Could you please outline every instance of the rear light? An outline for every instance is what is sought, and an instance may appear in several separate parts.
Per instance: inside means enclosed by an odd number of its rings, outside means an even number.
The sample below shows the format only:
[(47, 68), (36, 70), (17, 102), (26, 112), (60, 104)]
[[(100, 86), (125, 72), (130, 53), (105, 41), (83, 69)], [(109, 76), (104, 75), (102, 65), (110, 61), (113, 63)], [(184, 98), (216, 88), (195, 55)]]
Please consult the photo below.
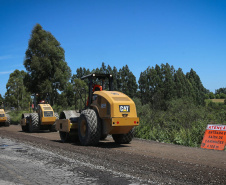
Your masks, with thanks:
[(119, 124), (119, 121), (118, 121), (115, 123), (115, 122), (113, 122), (113, 126), (115, 124), (118, 123), (116, 124)]

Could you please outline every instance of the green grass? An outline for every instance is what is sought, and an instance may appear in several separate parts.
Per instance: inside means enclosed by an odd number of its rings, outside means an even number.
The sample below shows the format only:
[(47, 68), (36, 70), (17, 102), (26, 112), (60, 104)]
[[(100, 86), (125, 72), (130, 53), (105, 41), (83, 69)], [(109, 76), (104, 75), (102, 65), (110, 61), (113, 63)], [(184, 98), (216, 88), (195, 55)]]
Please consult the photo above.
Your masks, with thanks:
[(23, 113), (27, 113), (30, 111), (13, 111), (9, 112), (9, 113), (11, 121), (11, 124), (19, 124)]

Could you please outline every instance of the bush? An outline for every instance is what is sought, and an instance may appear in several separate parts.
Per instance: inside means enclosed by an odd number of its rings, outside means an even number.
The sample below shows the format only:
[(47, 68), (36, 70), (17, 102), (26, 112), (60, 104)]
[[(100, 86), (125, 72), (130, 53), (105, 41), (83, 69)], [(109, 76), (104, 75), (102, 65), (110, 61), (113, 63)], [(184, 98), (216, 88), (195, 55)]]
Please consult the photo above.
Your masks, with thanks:
[(18, 125), (19, 124), (23, 113), (28, 113), (28, 111), (13, 111), (9, 112), (9, 113), (11, 121), (11, 125), (12, 124)]
[(190, 102), (189, 99), (180, 99), (174, 100), (167, 102), (167, 111), (153, 110), (150, 104), (141, 105), (138, 98), (135, 101), (137, 108), (138, 115), (140, 118), (140, 125), (136, 129), (136, 137), (147, 139), (155, 140), (155, 141), (171, 143), (188, 146), (197, 147), (201, 144), (207, 124), (211, 122), (221, 123), (225, 122), (226, 118), (226, 106), (222, 104), (218, 104), (209, 102), (206, 106), (198, 106)]

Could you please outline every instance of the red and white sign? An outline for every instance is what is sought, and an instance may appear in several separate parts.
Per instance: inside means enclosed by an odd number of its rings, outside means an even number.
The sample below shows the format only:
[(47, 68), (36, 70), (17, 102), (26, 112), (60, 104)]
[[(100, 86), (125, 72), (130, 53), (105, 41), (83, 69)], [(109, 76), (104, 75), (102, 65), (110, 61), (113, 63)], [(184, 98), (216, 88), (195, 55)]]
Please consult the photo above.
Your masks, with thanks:
[(211, 149), (218, 150), (224, 150), (226, 142), (226, 125), (208, 125), (205, 132), (201, 146), (201, 148)]
[(207, 130), (217, 130), (226, 131), (226, 125), (208, 125), (207, 128)]

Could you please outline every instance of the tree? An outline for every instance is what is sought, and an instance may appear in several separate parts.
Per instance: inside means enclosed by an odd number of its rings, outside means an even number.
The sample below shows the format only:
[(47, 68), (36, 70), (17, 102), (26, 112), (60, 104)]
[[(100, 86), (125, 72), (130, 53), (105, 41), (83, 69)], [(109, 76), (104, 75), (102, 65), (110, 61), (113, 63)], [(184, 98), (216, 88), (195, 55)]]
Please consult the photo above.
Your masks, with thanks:
[(216, 99), (220, 99), (220, 95), (218, 94), (214, 97), (216, 97)]
[[(90, 70), (83, 67), (84, 68), (80, 67), (81, 68), (77, 68), (76, 73), (75, 75), (74, 73), (71, 79), (71, 83), (74, 84), (76, 79), (81, 79), (81, 77), (88, 75), (91, 73)], [(88, 79), (86, 79), (84, 80), (87, 86), (88, 86), (89, 82)]]
[(85, 82), (84, 80), (79, 79), (75, 79), (73, 83), (74, 90), (75, 96), (75, 107), (76, 109), (80, 109), (84, 108), (84, 104), (85, 104), (88, 98), (88, 86)]
[(153, 109), (157, 109), (166, 110), (167, 108), (167, 101), (170, 101), (174, 99), (183, 98), (188, 98), (197, 104), (204, 104), (205, 95), (208, 91), (203, 86), (199, 77), (193, 69), (185, 75), (181, 69), (175, 70), (173, 66), (170, 66), (167, 62), (166, 65), (161, 64), (161, 66), (157, 65), (154, 67), (148, 67), (145, 71), (141, 73), (138, 83), (139, 83), (139, 96), (141, 99), (143, 105), (148, 103), (152, 104)]
[(0, 93), (0, 107), (3, 107), (4, 105), (4, 99)]
[(24, 65), (27, 71), (27, 74), (25, 78), (25, 84), (28, 89), (31, 93), (37, 93), (45, 95), (49, 92), (51, 99), (51, 104), (53, 104), (56, 99), (57, 91), (63, 91), (71, 75), (71, 71), (67, 64), (65, 60), (64, 51), (60, 44), (50, 32), (44, 30), (40, 24), (37, 24), (32, 31), (31, 37), (28, 44), (28, 48), (26, 51), (26, 56), (24, 61)]
[(107, 69), (107, 68), (104, 62), (102, 62), (102, 65), (99, 71), (99, 73), (104, 74), (108, 74), (109, 72)]
[(176, 98), (192, 98), (196, 95), (194, 95), (194, 90), (192, 85), (188, 79), (187, 79), (185, 74), (183, 72), (181, 68), (180, 68), (175, 72), (174, 76), (175, 86), (176, 94)]
[(226, 94), (226, 88), (220, 88), (216, 90), (215, 89), (215, 94), (220, 94), (221, 93)]
[[(109, 64), (107, 67), (103, 61), (102, 64), (100, 68), (95, 68), (97, 69), (92, 70), (92, 73), (110, 74), (114, 75), (113, 76), (113, 90), (118, 91), (119, 89), (119, 73), (116, 67), (114, 65), (113, 70)], [(108, 87), (108, 81), (105, 81), (105, 87)], [(101, 83), (103, 82), (97, 81), (94, 83)]]
[(72, 83), (68, 82), (66, 85), (66, 87), (63, 93), (61, 93), (65, 95), (65, 97), (67, 105), (71, 107), (72, 106), (74, 106), (75, 102), (75, 97), (74, 97), (75, 95), (74, 94), (75, 88), (74, 88)]
[(90, 70), (83, 67), (84, 68), (81, 67), (79, 68), (77, 68), (76, 72), (77, 73), (73, 75), (71, 79), (71, 83), (73, 83), (74, 79), (82, 79), (80, 78), (86, 75), (90, 74)]
[(216, 98), (215, 97), (214, 93), (212, 92), (209, 93), (209, 98), (212, 99)]
[[(158, 93), (156, 92), (160, 91), (161, 85), (162, 80), (161, 79), (160, 69), (158, 65), (156, 65), (155, 69), (154, 67), (150, 68), (150, 66), (143, 72), (141, 72), (140, 77), (138, 83), (139, 83), (140, 97), (143, 105), (144, 104), (150, 103), (153, 104), (153, 100), (154, 102), (157, 98), (158, 100), (157, 95)], [(158, 73), (159, 71), (159, 75)]]
[(23, 81), (25, 76), (26, 76), (26, 72), (17, 70), (16, 70), (12, 73), (11, 73), (8, 81), (6, 85), (7, 92), (5, 94), (5, 100), (8, 106), (17, 107), (17, 109), (22, 108), (27, 108), (29, 107), (29, 103), (31, 100), (30, 95), (31, 94), (27, 92), (27, 90), (24, 85)]
[(226, 94), (222, 93), (220, 93), (220, 99), (225, 99), (226, 98)]
[(174, 77), (175, 70), (173, 66), (170, 66), (167, 62), (166, 65), (162, 64), (161, 67), (161, 69), (163, 77), (163, 85), (164, 89), (163, 87), (164, 100), (167, 101), (175, 98), (176, 96), (175, 84)]
[(124, 93), (130, 97), (131, 98), (135, 97), (135, 94), (136, 96), (138, 86), (136, 82), (136, 78), (131, 71), (130, 71), (128, 66), (126, 66), (128, 65), (124, 66), (119, 70), (118, 77), (119, 81), (118, 86), (119, 91), (120, 91)]
[(204, 105), (205, 96), (206, 90), (203, 85), (201, 81), (199, 76), (197, 74), (192, 68), (186, 75), (187, 78), (190, 82), (191, 83), (194, 90), (194, 95), (193, 97), (195, 101), (195, 103), (202, 105)]
[(116, 91), (118, 91), (118, 89), (119, 77), (117, 76), (119, 76), (117, 68), (114, 66), (112, 71), (113, 79), (113, 89)]
[(187, 97), (189, 96), (189, 92), (187, 88), (188, 88), (187, 85), (188, 82), (187, 81), (186, 77), (181, 68), (180, 68), (175, 72), (174, 77), (175, 85), (176, 95), (178, 98), (182, 98), (183, 96), (187, 96)]

